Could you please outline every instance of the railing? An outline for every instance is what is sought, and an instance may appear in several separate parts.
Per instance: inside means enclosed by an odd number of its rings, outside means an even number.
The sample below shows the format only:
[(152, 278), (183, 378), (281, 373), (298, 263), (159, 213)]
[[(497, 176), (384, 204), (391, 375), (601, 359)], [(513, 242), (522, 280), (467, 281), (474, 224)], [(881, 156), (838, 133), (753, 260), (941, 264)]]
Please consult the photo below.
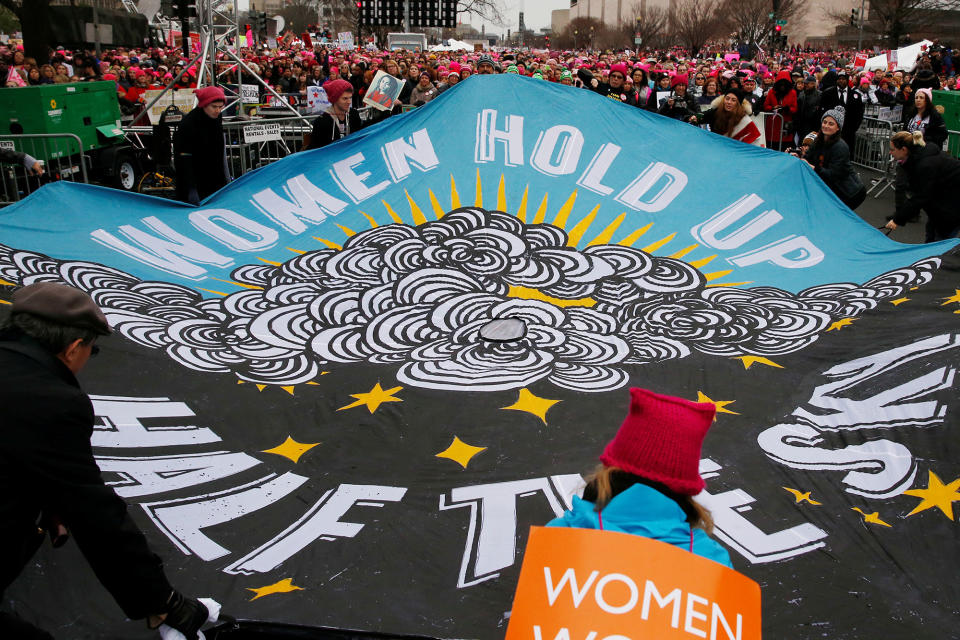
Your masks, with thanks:
[(780, 112), (759, 112), (755, 115), (762, 118), (763, 125), (762, 130), (764, 134), (765, 142), (765, 146), (770, 149), (782, 150), (794, 146), (793, 142), (789, 137), (786, 121)]
[(890, 139), (897, 129), (897, 125), (891, 121), (865, 117), (862, 122), (856, 134), (854, 149), (850, 150), (852, 163), (872, 171), (877, 172), (881, 175), (873, 180), (867, 194), (875, 192), (874, 198), (879, 197), (885, 190), (893, 185), (895, 180), (896, 166), (889, 153), (889, 145)]
[(0, 146), (30, 155), (43, 163), (44, 172), (43, 176), (36, 176), (21, 164), (0, 164), (0, 206), (4, 206), (23, 199), (42, 185), (50, 181), (65, 180), (85, 183), (88, 181), (87, 168), (88, 159), (82, 152), (83, 147), (81, 139), (76, 134), (61, 133), (57, 134), (40, 134), (0, 135)]
[(949, 130), (948, 133), (948, 137), (946, 143), (946, 150), (948, 154), (955, 158), (960, 159), (960, 131)]

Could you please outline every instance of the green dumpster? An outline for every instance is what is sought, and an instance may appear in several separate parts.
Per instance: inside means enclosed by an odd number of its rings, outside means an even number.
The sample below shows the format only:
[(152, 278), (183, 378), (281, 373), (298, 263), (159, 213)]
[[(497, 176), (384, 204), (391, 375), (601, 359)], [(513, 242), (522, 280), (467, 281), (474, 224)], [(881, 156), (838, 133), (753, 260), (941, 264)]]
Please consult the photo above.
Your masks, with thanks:
[(942, 91), (938, 90), (933, 92), (933, 100), (934, 104), (943, 117), (947, 128), (949, 132), (947, 144), (947, 149), (952, 156), (960, 158), (960, 92), (952, 91)]

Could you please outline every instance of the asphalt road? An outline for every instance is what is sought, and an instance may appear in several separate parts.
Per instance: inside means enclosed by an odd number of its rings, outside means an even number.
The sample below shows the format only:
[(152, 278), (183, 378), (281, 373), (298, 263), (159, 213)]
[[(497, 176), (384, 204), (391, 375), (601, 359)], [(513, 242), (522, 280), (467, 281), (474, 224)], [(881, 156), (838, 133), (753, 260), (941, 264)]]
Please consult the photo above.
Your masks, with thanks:
[[(891, 186), (875, 197), (880, 189), (875, 189), (855, 211), (859, 216), (874, 227), (878, 227), (887, 223), (887, 216), (892, 214), (895, 208), (893, 187)], [(904, 243), (918, 244), (924, 242), (924, 228), (925, 214), (921, 214), (921, 221), (899, 227), (890, 234), (891, 239)], [(858, 168), (863, 183), (870, 189), (873, 180), (877, 178), (882, 174)]]

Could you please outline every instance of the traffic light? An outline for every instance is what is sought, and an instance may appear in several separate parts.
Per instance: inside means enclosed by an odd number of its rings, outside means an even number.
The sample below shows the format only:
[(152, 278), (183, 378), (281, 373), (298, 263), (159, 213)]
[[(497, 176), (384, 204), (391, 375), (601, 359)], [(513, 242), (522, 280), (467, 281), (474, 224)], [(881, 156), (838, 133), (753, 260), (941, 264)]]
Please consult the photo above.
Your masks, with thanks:
[(782, 30), (782, 26), (778, 24), (774, 28), (777, 36), (779, 36)]
[(197, 11), (196, 0), (170, 0), (171, 14), (183, 20), (192, 17), (197, 17)]
[(857, 8), (851, 9), (850, 22), (850, 26), (857, 26), (858, 22), (859, 12)]

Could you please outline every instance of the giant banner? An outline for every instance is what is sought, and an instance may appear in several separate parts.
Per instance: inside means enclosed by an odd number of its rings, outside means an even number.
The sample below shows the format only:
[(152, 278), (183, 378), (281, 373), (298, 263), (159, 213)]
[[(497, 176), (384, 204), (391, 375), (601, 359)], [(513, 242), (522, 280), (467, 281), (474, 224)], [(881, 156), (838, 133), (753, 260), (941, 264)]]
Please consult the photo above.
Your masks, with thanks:
[[(92, 443), (104, 476), (127, 501), (181, 590), (217, 599), (235, 617), (449, 637), (500, 638), (505, 631), (528, 529), (561, 513), (626, 413), (629, 385), (717, 404), (718, 418), (706, 440), (700, 468), (709, 485), (700, 498), (714, 513), (717, 538), (730, 549), (735, 567), (763, 587), (765, 636), (871, 638), (952, 630), (958, 615), (956, 501), (960, 500), (959, 402), (953, 385), (960, 358), (960, 300), (955, 243), (898, 245), (851, 213), (803, 162), (567, 87), (512, 76), (477, 76), (415, 111), (383, 121), (324, 149), (298, 154), (243, 176), (197, 207), (90, 186), (57, 183), (0, 212), (0, 274), (6, 300), (15, 285), (61, 280), (91, 293), (117, 331), (80, 378), (93, 400), (98, 423)], [(118, 638), (130, 629), (73, 547), (44, 555), (5, 595), (20, 612), (72, 637)]]

